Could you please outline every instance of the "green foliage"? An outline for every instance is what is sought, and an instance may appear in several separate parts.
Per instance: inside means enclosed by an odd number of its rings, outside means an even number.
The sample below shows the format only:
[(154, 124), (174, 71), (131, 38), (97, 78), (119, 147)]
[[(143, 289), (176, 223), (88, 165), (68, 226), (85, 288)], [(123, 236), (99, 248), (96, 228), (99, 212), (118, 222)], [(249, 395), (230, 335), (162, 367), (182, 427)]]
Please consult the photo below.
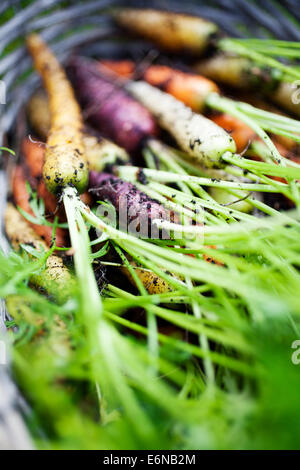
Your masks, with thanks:
[[(140, 189), (182, 215), (196, 221), (195, 207), (203, 212), (203, 224), (186, 226), (180, 239), (173, 235), (170, 240), (143, 240), (118, 230), (86, 208), (70, 187), (65, 191), (64, 200), (68, 224), (49, 223), (44, 215), (44, 205), (28, 187), (34, 216), (21, 212), (30, 222), (54, 226), (68, 226), (72, 242), (77, 280), (73, 296), (60, 306), (29, 286), (31, 273), (43, 274), (47, 255), (24, 245), (22, 254), (11, 252), (7, 258), (0, 251), (0, 296), (5, 299), (12, 319), (7, 322), (12, 344), (13, 370), (19, 386), (31, 406), (28, 426), (39, 448), (58, 449), (298, 449), (300, 410), (297, 402), (300, 383), (299, 366), (292, 364), (292, 343), (300, 337), (300, 271), (299, 166), (283, 158), (268, 137), (267, 132), (287, 136), (299, 142), (299, 122), (212, 94), (207, 103), (212, 108), (231, 113), (252, 127), (263, 140), (255, 149), (263, 161), (259, 162), (228, 153), (223, 156), (221, 173), (212, 178), (206, 168), (194, 167), (182, 153), (164, 146), (158, 148), (151, 142), (145, 152), (147, 167), (144, 172), (150, 184), (136, 182), (136, 168), (124, 166), (115, 169), (123, 179), (135, 182)], [(299, 45), (257, 41), (223, 40), (221, 46), (279, 70), (285, 80), (299, 78), (299, 69), (277, 62), (277, 52), (283, 57), (298, 58)], [(130, 269), (138, 289), (129, 292), (118, 285), (108, 284), (100, 294), (92, 267), (102, 265), (108, 250), (117, 252), (122, 262)], [(149, 295), (130, 265), (130, 258), (159, 275), (173, 287), (171, 292)], [(257, 214), (243, 214), (231, 206), (218, 204), (209, 194), (208, 187), (217, 187), (234, 195), (241, 189), (248, 192), (247, 200)], [(293, 211), (281, 212), (252, 196), (253, 190), (291, 199), (295, 207)], [(91, 227), (100, 229), (104, 236), (90, 242), (89, 233)], [(231, 176), (246, 177), (247, 181), (231, 181)], [(274, 180), (274, 176), (284, 178), (285, 182)], [(187, 238), (189, 232), (200, 237)]]
[[(206, 221), (203, 243), (192, 240), (173, 241), (141, 240), (127, 233), (118, 239), (118, 230), (105, 224), (76, 199), (74, 203), (66, 195), (65, 199), (78, 279), (78, 289), (75, 297), (60, 307), (28, 287), (28, 275), (35, 269), (41, 269), (40, 260), (24, 262), (24, 258), (12, 252), (7, 259), (0, 255), (0, 295), (5, 298), (14, 323), (7, 326), (18, 325), (18, 332), (12, 334), (14, 369), (18, 382), (33, 410), (28, 424), (39, 448), (117, 449), (282, 448), (299, 448), (298, 432), (299, 412), (297, 392), (300, 385), (299, 367), (291, 363), (292, 341), (299, 339), (300, 233), (298, 210), (261, 218), (248, 215), (246, 220), (240, 220), (236, 210), (232, 219), (224, 218), (221, 205), (214, 203), (214, 216)], [(89, 263), (100, 263), (108, 248), (108, 242), (92, 256), (87, 229), (99, 223), (126, 265), (126, 253), (167, 280), (175, 289), (167, 294), (150, 295), (141, 288), (139, 294), (133, 294), (109, 284), (100, 298)], [(190, 190), (201, 190), (196, 181), (185, 180), (186, 188), (171, 188), (172, 194), (166, 192), (167, 185), (154, 184), (156, 173), (152, 173), (154, 191), (165, 194), (183, 208)], [(137, 321), (132, 313), (136, 308), (145, 310), (148, 320)], [(210, 201), (203, 196), (193, 195), (199, 206)], [(204, 255), (219, 261), (213, 265), (202, 259)], [(174, 152), (174, 162), (185, 172)], [(246, 165), (257, 163), (244, 159)], [(147, 185), (140, 185), (147, 192)]]
[[(232, 52), (250, 59), (262, 67), (265, 68), (269, 67), (272, 71), (273, 77), (283, 81), (294, 81), (300, 78), (300, 73), (297, 67), (297, 63), (292, 62), (300, 58), (300, 50), (298, 42), (276, 40), (272, 39), (267, 40), (255, 39), (229, 39), (225, 38), (218, 43), (221, 50)], [(290, 60), (290, 63), (286, 64), (281, 61), (282, 58), (286, 58)]]

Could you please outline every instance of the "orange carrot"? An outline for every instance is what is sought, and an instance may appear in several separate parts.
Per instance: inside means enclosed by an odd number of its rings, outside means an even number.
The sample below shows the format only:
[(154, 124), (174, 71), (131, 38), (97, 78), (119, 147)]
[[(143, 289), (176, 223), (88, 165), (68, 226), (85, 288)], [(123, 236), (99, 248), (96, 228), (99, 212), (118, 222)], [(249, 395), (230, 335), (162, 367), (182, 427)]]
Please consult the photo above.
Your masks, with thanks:
[[(195, 111), (202, 111), (205, 106), (205, 102), (207, 97), (210, 93), (219, 91), (217, 85), (212, 81), (196, 74), (188, 73), (162, 65), (151, 65), (138, 76), (143, 79), (148, 83), (159, 88), (164, 91), (172, 95)], [(135, 66), (134, 62), (126, 61), (101, 61), (100, 68), (104, 66), (119, 75), (125, 78), (130, 78), (135, 70)]]
[(22, 142), (21, 151), (22, 149), (22, 155), (25, 159), (27, 165), (30, 171), (30, 174), (35, 178), (40, 178), (42, 175), (42, 170), (44, 159), (45, 150), (43, 145), (36, 142), (35, 139), (31, 140), (28, 138), (24, 138)]
[(132, 78), (132, 77), (137, 69), (137, 66), (133, 61), (129, 60), (101, 60), (100, 64), (113, 72), (118, 75), (125, 78)]
[[(225, 264), (212, 257), (206, 254), (203, 254), (203, 259), (208, 262), (214, 264), (218, 264), (216, 265), (222, 266)], [(214, 245), (208, 245), (207, 248), (216, 249), (218, 248)]]
[[(211, 256), (204, 253), (203, 254), (203, 259), (209, 263), (216, 264), (222, 266), (225, 264)], [(207, 245), (206, 248), (213, 249), (217, 249), (216, 245)], [(193, 254), (189, 254), (190, 257), (195, 258), (195, 255)]]
[(29, 138), (25, 138), (22, 142), (22, 155), (24, 159), (24, 163), (28, 169), (29, 174), (35, 183), (36, 183), (34, 188), (37, 192), (38, 196), (43, 199), (45, 203), (46, 213), (51, 214), (55, 212), (57, 208), (57, 198), (52, 194), (48, 190), (44, 182), (42, 177), (44, 160), (45, 154), (45, 147), (39, 143), (35, 142), (35, 139), (31, 140)]
[[(57, 211), (57, 199), (47, 188), (42, 177), (43, 166), (45, 154), (45, 149), (43, 145), (36, 143), (35, 139), (31, 140), (28, 138), (24, 138), (22, 144), (22, 154), (24, 158), (26, 166), (27, 166), (31, 177), (36, 179), (36, 187), (34, 188), (37, 192), (38, 196), (44, 200), (47, 214), (51, 214)], [(84, 203), (89, 204), (92, 200), (91, 196), (87, 191), (80, 196)], [(56, 214), (65, 220), (65, 215), (62, 207)]]
[[(12, 186), (13, 194), (16, 205), (18, 206), (26, 212), (33, 216), (34, 214), (30, 206), (30, 197), (27, 190), (26, 183), (27, 179), (25, 169), (21, 166), (17, 166), (14, 171), (13, 175)], [(30, 224), (37, 234), (45, 241), (48, 246), (51, 246), (52, 242), (52, 227), (43, 225), (37, 225), (30, 222)], [(56, 246), (67, 246), (67, 231), (57, 227), (56, 234)]]
[(237, 150), (238, 153), (243, 151), (247, 146), (250, 142), (256, 138), (256, 134), (253, 130), (238, 119), (228, 114), (222, 113), (224, 114), (219, 114), (210, 116), (210, 118), (217, 124), (231, 134), (236, 144)]

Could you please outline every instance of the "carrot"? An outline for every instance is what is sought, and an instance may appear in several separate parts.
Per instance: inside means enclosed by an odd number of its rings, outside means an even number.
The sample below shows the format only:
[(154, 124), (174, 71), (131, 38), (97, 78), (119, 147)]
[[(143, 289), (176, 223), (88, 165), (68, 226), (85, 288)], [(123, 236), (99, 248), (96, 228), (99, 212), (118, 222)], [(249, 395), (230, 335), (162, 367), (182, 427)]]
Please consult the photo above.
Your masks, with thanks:
[(83, 125), (79, 106), (76, 101), (71, 86), (66, 77), (65, 73), (56, 58), (41, 38), (36, 34), (32, 34), (27, 39), (27, 46), (33, 58), (35, 67), (42, 77), (49, 97), (49, 102), (51, 118), (51, 126), (47, 142), (43, 172), (44, 179), (49, 190), (55, 194), (61, 191), (63, 187), (72, 184), (80, 193), (84, 191), (88, 180), (88, 169), (82, 139), (82, 129)]
[[(201, 55), (209, 45), (216, 46), (215, 41), (217, 26), (198, 17), (163, 11), (122, 8), (116, 11), (115, 18), (118, 24), (139, 35), (150, 40), (159, 46), (172, 52), (185, 52), (195, 55)], [(264, 66), (259, 65), (247, 58), (219, 52), (218, 54), (194, 66), (197, 72), (219, 82), (242, 89), (257, 89), (267, 95), (272, 101), (293, 114), (300, 117), (300, 104), (294, 102), (293, 97), (295, 93), (295, 84), (281, 80)]]
[[(140, 267), (133, 261), (131, 259), (130, 263), (134, 269), (136, 274), (142, 283), (147, 292), (151, 295), (157, 294), (161, 294), (169, 292), (173, 290), (171, 286), (163, 279), (150, 270)], [(127, 267), (123, 266), (122, 270), (129, 280), (134, 286), (136, 285), (133, 277)]]
[[(45, 150), (44, 146), (39, 144), (35, 139), (31, 139), (27, 137), (22, 140), (21, 151), (27, 166), (29, 170), (32, 177), (40, 179), (42, 176), (42, 171), (45, 155)], [(56, 199), (52, 195), (52, 198)]]
[[(247, 59), (242, 57), (221, 53), (215, 55), (199, 62), (194, 65), (194, 68), (196, 72), (209, 78), (217, 82), (240, 89), (245, 89), (249, 88), (256, 77), (256, 81), (261, 81), (257, 75), (252, 76), (249, 73), (249, 69), (251, 62)], [(259, 73), (260, 69), (257, 69), (257, 73)]]
[[(262, 97), (248, 90), (246, 91), (240, 91), (240, 89), (236, 95), (236, 98), (241, 101), (248, 103), (257, 108), (282, 116), (288, 117), (289, 116), (269, 101), (266, 100)], [(299, 152), (300, 147), (298, 143), (295, 142), (295, 140), (285, 136), (274, 134), (271, 139), (278, 142), (288, 149), (293, 152)]]
[(256, 139), (256, 135), (253, 130), (238, 119), (228, 114), (221, 114), (211, 115), (210, 119), (229, 133), (234, 140), (236, 145), (237, 151), (239, 153), (243, 151), (252, 140)]
[(83, 138), (86, 155), (89, 165), (89, 169), (96, 171), (103, 171), (107, 167), (117, 164), (122, 165), (130, 163), (130, 157), (126, 150), (115, 144), (111, 141), (99, 136), (84, 134)]
[(203, 53), (207, 48), (218, 31), (218, 27), (213, 23), (198, 17), (166, 11), (160, 11), (152, 9), (144, 9), (124, 8), (115, 10), (114, 17), (118, 24), (132, 32), (140, 35), (156, 44), (160, 47), (168, 51), (176, 53), (187, 52), (198, 55)]
[[(215, 92), (219, 92), (217, 85), (210, 80), (195, 74), (183, 72), (164, 65), (151, 65), (138, 76), (151, 85), (156, 86), (162, 90), (172, 95), (194, 110), (200, 112), (204, 109), (207, 96), (211, 93)], [(102, 61), (100, 64), (100, 70), (106, 67), (115, 73), (125, 78), (129, 78), (133, 75), (135, 68), (134, 62), (126, 61)]]
[(5, 221), (6, 233), (14, 249), (17, 250), (19, 249), (21, 244), (29, 244), (38, 250), (48, 251), (49, 248), (33, 227), (31, 226), (13, 205), (10, 202), (7, 206), (5, 214)]
[[(26, 168), (28, 175), (25, 175), (29, 181), (33, 189), (37, 191), (37, 195), (44, 200), (46, 212), (48, 214), (52, 214), (57, 212), (58, 205), (56, 197), (51, 193), (48, 190), (42, 178), (43, 166), (45, 155), (45, 148), (34, 140), (28, 138), (24, 138), (21, 147), (22, 155), (24, 159), (24, 163), (23, 167)], [(57, 214), (63, 216), (62, 210)]]
[(282, 108), (293, 114), (298, 117), (300, 117), (300, 104), (295, 102), (294, 96), (295, 94), (295, 88), (294, 83), (280, 82), (274, 91), (270, 91), (269, 95), (270, 99)]
[(172, 96), (152, 86), (145, 82), (141, 81), (139, 82), (128, 82), (127, 88), (157, 119), (160, 126), (167, 130), (176, 140), (180, 148), (192, 157), (196, 161), (207, 166), (219, 166), (224, 153), (228, 151), (234, 153), (236, 149), (234, 141), (231, 136), (213, 122), (205, 117), (195, 113), (189, 108)]
[[(120, 228), (126, 231), (133, 231), (141, 236), (146, 238), (159, 237), (159, 230), (151, 223), (155, 219), (167, 220), (172, 221), (177, 220), (177, 215), (173, 212), (166, 209), (158, 202), (139, 190), (134, 185), (108, 173), (99, 173), (91, 171), (89, 181), (90, 191), (92, 191), (98, 200), (108, 201), (112, 204), (119, 215), (119, 224)], [(166, 235), (163, 233), (163, 237)]]
[[(73, 295), (75, 286), (73, 278), (60, 257), (52, 254), (47, 259), (45, 270), (39, 274), (32, 274), (29, 281), (40, 290), (45, 291), (59, 303), (63, 303)], [(39, 251), (44, 250), (46, 253), (49, 249), (45, 242), (36, 232), (12, 204), (8, 204), (5, 214), (5, 227), (7, 235), (14, 249), (19, 250), (21, 245), (29, 245)]]
[[(210, 256), (206, 254), (203, 254), (203, 259), (208, 262), (214, 264), (216, 264), (220, 266), (224, 265), (224, 264), (213, 257)], [(207, 248), (216, 249), (218, 248), (214, 245), (208, 245)]]
[[(173, 135), (182, 149), (197, 160), (209, 166), (218, 165), (223, 154), (227, 151), (235, 152), (235, 145), (233, 139), (222, 129), (206, 118), (194, 113), (182, 103), (173, 97), (144, 82), (127, 82), (122, 89), (116, 87), (115, 81), (111, 73), (105, 74), (99, 70), (100, 66), (82, 59), (73, 59), (70, 68), (70, 75), (81, 102), (89, 111), (89, 115), (93, 124), (97, 125), (119, 143), (122, 138), (122, 145), (135, 151), (139, 150), (146, 140), (153, 136), (154, 122), (144, 108), (145, 107), (157, 118), (159, 124)], [(138, 107), (136, 102), (131, 99), (123, 88), (125, 88), (145, 106), (141, 108)]]
[[(44, 200), (47, 215), (55, 213), (61, 220), (59, 221), (65, 221), (65, 215), (63, 207), (58, 207), (57, 199), (53, 194), (49, 192), (42, 177), (44, 157), (45, 157), (45, 148), (34, 140), (34, 141), (28, 138), (24, 138), (22, 144), (22, 155), (24, 159), (25, 166), (28, 171), (28, 178), (30, 183), (34, 190), (36, 190), (38, 197)], [(92, 166), (96, 169), (103, 166), (105, 161), (110, 161), (109, 159), (110, 155), (107, 155), (107, 160), (103, 159), (106, 155), (99, 159), (104, 150), (101, 145), (95, 137), (91, 136), (92, 137), (86, 137), (87, 140), (91, 138), (89, 154), (91, 159), (94, 157), (95, 161)], [(87, 204), (91, 203), (91, 196), (86, 192), (80, 196), (81, 200)], [(105, 146), (106, 151), (108, 151)]]
[[(100, 70), (103, 70), (103, 66), (118, 75), (125, 78), (132, 78), (136, 71), (137, 67), (137, 66), (134, 61), (128, 60), (103, 60), (103, 58), (100, 62)], [(145, 76), (143, 72), (141, 78)]]
[(35, 132), (43, 139), (46, 140), (48, 136), (51, 124), (51, 119), (48, 101), (46, 93), (42, 90), (39, 90), (33, 94), (29, 100), (27, 106), (27, 115), (30, 123)]
[(300, 116), (300, 103), (296, 104), (293, 99), (295, 88), (294, 84), (280, 81), (276, 79), (275, 74), (269, 73), (264, 67), (260, 67), (249, 59), (224, 53), (220, 53), (199, 63), (195, 64), (194, 68), (196, 72), (220, 83), (242, 90), (258, 90), (268, 97), (271, 101), (297, 116)]
[[(24, 319), (28, 325), (32, 325), (35, 329), (30, 341), (32, 347), (35, 341), (35, 345), (42, 340), (43, 346), (49, 353), (54, 355), (56, 361), (60, 357), (64, 362), (72, 353), (72, 345), (70, 339), (70, 332), (67, 324), (59, 314), (54, 314), (51, 318), (50, 323), (48, 317), (42, 313), (38, 313), (32, 309), (32, 304), (30, 300), (21, 295), (12, 294), (5, 298), (5, 304), (8, 312), (15, 321), (17, 326), (24, 324)], [(50, 296), (60, 303), (64, 303), (64, 297), (62, 300), (55, 298), (56, 291), (54, 288), (54, 295)], [(70, 295), (65, 297), (65, 301), (72, 296), (70, 291)]]
[[(14, 170), (12, 181), (12, 188), (14, 200), (17, 206), (18, 206), (24, 211), (28, 213), (29, 215), (34, 216), (34, 214), (30, 206), (30, 197), (26, 185), (27, 177), (24, 168), (21, 166), (17, 166)], [(29, 222), (29, 224), (35, 231), (41, 239), (43, 239), (45, 244), (49, 247), (53, 244), (52, 231), (51, 226), (39, 225)], [(56, 238), (55, 242), (57, 246), (67, 246), (67, 232), (60, 228), (56, 228)]]
[(111, 75), (100, 72), (98, 64), (82, 58), (77, 57), (72, 59), (69, 63), (67, 70), (74, 87), (79, 100), (83, 107), (87, 116), (88, 121), (99, 131), (129, 152), (135, 153), (140, 150), (145, 140), (150, 136), (155, 136), (158, 132), (156, 124), (148, 111), (139, 103), (131, 97), (129, 93), (114, 80)]
[[(195, 74), (180, 71), (167, 66), (157, 65), (151, 65), (145, 70), (138, 73), (138, 77), (172, 95), (194, 110), (200, 112), (204, 109), (207, 96), (213, 92), (219, 92), (217, 85), (213, 82), (205, 78)], [(233, 138), (237, 146), (237, 153), (245, 149), (245, 148), (254, 137), (255, 133), (241, 121), (227, 114), (210, 115), (210, 119), (228, 132)], [(130, 78), (134, 75), (135, 69), (135, 63), (127, 59), (122, 61), (100, 61), (100, 70), (104, 67), (125, 78)]]
[[(117, 162), (120, 164), (127, 164), (130, 160), (128, 153), (122, 148), (110, 141), (98, 135), (96, 136), (91, 134), (88, 129), (84, 129), (83, 134), (83, 142), (86, 158), (88, 162), (89, 168), (100, 171), (107, 165), (113, 164)], [(30, 103), (27, 108), (27, 113), (31, 124), (35, 131), (44, 139), (46, 139), (48, 135), (50, 127), (50, 113), (47, 96), (43, 91), (39, 91), (30, 98)]]
[[(163, 236), (164, 232), (160, 232), (157, 228), (152, 226), (152, 219), (161, 219), (174, 220), (177, 215), (165, 209), (162, 205), (139, 190), (133, 185), (107, 173), (97, 173), (92, 171), (90, 174), (90, 189), (97, 198), (111, 203), (114, 207), (119, 216), (119, 227), (144, 237), (158, 236)], [(168, 283), (151, 271), (140, 267), (131, 259), (130, 262), (134, 268), (136, 274), (149, 294), (157, 294), (172, 291), (171, 287)], [(132, 284), (136, 286), (135, 281), (128, 268), (125, 265), (122, 270)]]

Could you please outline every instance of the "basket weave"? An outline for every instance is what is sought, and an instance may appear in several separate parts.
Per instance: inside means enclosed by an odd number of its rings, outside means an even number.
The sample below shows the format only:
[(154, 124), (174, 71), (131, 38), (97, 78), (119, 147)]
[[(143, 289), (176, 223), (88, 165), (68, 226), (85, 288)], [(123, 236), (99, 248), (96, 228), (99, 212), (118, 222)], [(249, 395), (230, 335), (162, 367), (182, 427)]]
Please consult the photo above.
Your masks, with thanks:
[[(126, 48), (137, 54), (143, 53), (142, 43), (125, 42), (126, 38), (118, 33), (110, 18), (110, 7), (123, 5), (130, 6), (162, 8), (189, 13), (201, 16), (217, 23), (223, 31), (233, 37), (273, 37), (286, 40), (300, 41), (300, 29), (293, 20), (300, 21), (299, 0), (210, 0), (192, 0), (178, 1), (156, 0), (150, 1), (94, 0), (90, 1), (78, 0), (2, 0), (0, 7), (0, 78), (5, 85), (6, 93), (6, 104), (0, 104), (0, 147), (4, 143), (7, 135), (13, 135), (16, 118), (20, 110), (39, 83), (39, 77), (31, 71), (31, 61), (24, 46), (24, 38), (29, 32), (38, 31), (51, 46), (62, 62), (78, 47), (83, 54), (111, 55), (116, 49)], [(31, 444), (22, 419), (22, 413), (26, 412), (26, 407), (9, 375), (9, 367), (0, 366), (0, 448), (30, 448)], [(4, 171), (0, 171), (0, 224), (3, 219), (3, 212), (6, 202), (6, 180)], [(6, 252), (9, 247), (1, 224), (0, 231), (0, 248)], [(0, 302), (0, 334), (4, 331), (5, 309), (3, 302)]]

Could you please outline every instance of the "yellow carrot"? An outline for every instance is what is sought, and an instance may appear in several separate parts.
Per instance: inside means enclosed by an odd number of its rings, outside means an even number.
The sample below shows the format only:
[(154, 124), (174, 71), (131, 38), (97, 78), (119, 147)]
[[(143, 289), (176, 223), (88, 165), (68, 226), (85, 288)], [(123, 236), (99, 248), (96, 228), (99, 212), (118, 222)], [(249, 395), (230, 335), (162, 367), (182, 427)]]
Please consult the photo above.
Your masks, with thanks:
[(66, 186), (70, 184), (74, 186), (80, 193), (85, 190), (88, 180), (88, 167), (82, 139), (82, 129), (83, 125), (79, 106), (76, 102), (72, 88), (63, 69), (56, 58), (40, 36), (33, 34), (27, 38), (27, 46), (34, 61), (35, 68), (40, 74), (42, 78), (49, 98), (49, 102), (51, 119), (51, 126), (47, 141), (43, 174), (44, 179), (49, 190), (54, 193), (58, 193)]
[[(35, 286), (42, 291), (46, 291), (53, 298), (61, 304), (71, 297), (75, 289), (74, 279), (59, 256), (51, 254), (47, 259), (45, 270), (38, 274), (36, 273), (32, 274), (29, 281)], [(41, 238), (12, 204), (8, 204), (5, 214), (5, 225), (6, 233), (14, 249), (19, 250), (21, 245), (28, 245), (34, 248), (38, 251), (48, 252), (49, 248), (42, 238)]]
[(201, 18), (185, 14), (176, 13), (169, 11), (165, 11), (150, 9), (144, 9), (124, 8), (115, 10), (114, 16), (118, 24), (135, 33), (153, 42), (164, 49), (176, 53), (186, 51), (198, 55), (204, 52), (210, 43), (212, 37), (217, 33), (218, 29), (217, 25)]
[[(109, 140), (98, 136), (97, 137), (90, 134), (84, 130), (82, 137), (85, 155), (90, 169), (101, 172), (106, 165), (118, 163), (128, 163), (130, 158), (126, 150), (115, 144)], [(42, 138), (46, 140), (48, 136), (50, 128), (50, 113), (47, 96), (43, 91), (38, 91), (30, 99), (27, 109), (28, 117), (33, 128)]]

